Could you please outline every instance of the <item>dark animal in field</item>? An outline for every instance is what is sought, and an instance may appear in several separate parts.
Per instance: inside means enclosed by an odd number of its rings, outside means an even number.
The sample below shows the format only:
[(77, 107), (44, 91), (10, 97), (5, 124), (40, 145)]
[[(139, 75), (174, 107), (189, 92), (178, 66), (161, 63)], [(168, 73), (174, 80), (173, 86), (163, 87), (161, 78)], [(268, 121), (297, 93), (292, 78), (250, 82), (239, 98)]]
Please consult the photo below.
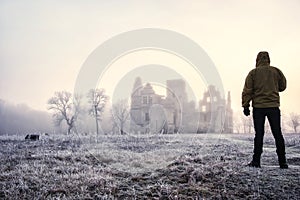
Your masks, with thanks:
[(29, 134), (27, 135), (26, 135), (25, 139), (28, 140), (33, 140), (34, 141), (39, 140), (39, 135), (37, 134)]

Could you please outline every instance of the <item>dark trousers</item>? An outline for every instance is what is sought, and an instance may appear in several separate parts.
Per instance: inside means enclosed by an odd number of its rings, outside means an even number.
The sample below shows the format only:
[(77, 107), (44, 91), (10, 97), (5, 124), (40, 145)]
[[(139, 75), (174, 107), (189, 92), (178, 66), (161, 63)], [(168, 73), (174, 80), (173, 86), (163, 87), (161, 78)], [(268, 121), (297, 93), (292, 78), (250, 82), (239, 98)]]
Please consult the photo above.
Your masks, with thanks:
[(268, 120), (271, 128), (272, 133), (275, 139), (276, 149), (277, 154), (279, 163), (286, 163), (285, 150), (285, 144), (283, 136), (281, 130), (281, 119), (280, 110), (277, 106), (276, 108), (253, 108), (253, 116), (255, 133), (254, 144), (254, 150), (253, 161), (256, 162), (260, 163), (260, 158), (263, 151), (263, 142), (264, 132), (265, 118), (267, 117)]

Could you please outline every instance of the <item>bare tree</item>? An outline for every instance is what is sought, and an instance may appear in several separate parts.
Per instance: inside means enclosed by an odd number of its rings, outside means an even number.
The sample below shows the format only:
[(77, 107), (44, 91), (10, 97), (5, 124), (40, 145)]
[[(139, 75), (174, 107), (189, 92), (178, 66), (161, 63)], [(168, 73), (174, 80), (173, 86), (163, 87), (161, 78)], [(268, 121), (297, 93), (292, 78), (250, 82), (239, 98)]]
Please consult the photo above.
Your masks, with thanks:
[(108, 99), (108, 96), (105, 95), (105, 90), (103, 89), (91, 89), (88, 94), (88, 97), (90, 105), (89, 114), (95, 118), (96, 128), (96, 132), (98, 136), (99, 132), (99, 127), (98, 123), (101, 119), (101, 116), (104, 110), (106, 103)]
[(121, 134), (124, 134), (124, 127), (126, 122), (129, 117), (129, 108), (128, 101), (125, 99), (121, 99), (123, 100), (120, 100), (116, 103), (113, 105), (112, 110), (113, 117), (115, 124), (117, 124), (119, 128)]
[(300, 124), (300, 115), (299, 115), (295, 113), (290, 113), (290, 120), (291, 120), (290, 124), (292, 127), (294, 131), (294, 133), (297, 133), (297, 128)]
[(55, 121), (55, 125), (59, 126), (64, 121), (65, 121), (68, 127), (67, 135), (68, 134), (70, 134), (71, 130), (75, 127), (75, 123), (78, 117), (80, 110), (80, 105), (81, 97), (78, 95), (74, 95), (74, 98), (72, 98), (72, 94), (69, 92), (65, 91), (61, 91), (59, 92), (55, 92), (54, 96), (49, 99), (48, 102), (48, 110), (52, 110), (54, 112), (53, 117)]

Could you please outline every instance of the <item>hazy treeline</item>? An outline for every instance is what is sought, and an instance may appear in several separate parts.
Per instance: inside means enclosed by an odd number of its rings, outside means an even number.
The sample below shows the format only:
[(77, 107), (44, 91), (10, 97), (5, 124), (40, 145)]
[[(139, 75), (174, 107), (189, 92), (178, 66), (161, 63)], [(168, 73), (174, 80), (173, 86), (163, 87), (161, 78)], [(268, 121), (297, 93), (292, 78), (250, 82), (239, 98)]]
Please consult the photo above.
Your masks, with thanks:
[[(53, 117), (53, 113), (35, 110), (24, 104), (13, 104), (4, 100), (0, 99), (0, 135), (13, 134), (42, 133), (42, 132), (53, 133), (66, 133), (67, 127), (65, 122), (58, 126), (54, 122)], [(124, 118), (123, 120), (117, 110), (128, 114), (130, 108), (125, 103), (121, 104), (111, 105), (108, 101), (103, 112), (99, 117), (99, 132), (110, 133), (123, 132), (123, 126), (129, 127), (128, 123), (124, 124), (128, 119)], [(95, 125), (95, 118), (87, 112), (81, 112), (76, 121), (76, 132), (88, 134), (97, 132)], [(236, 112), (234, 115), (234, 123), (233, 125), (234, 133), (254, 133), (254, 129), (252, 117), (244, 117), (241, 112)], [(296, 113), (288, 113), (286, 114), (282, 114), (282, 121), (281, 125), (283, 133), (297, 133), (300, 126), (300, 115)], [(266, 121), (265, 132), (270, 133), (271, 131), (268, 123)], [(123, 122), (124, 125), (120, 126)], [(115, 116), (112, 116), (113, 112)], [(119, 121), (116, 119), (122, 119)]]
[(38, 132), (53, 132), (53, 125), (51, 117), (49, 113), (32, 109), (25, 104), (19, 104), (15, 105), (4, 100), (0, 99), (0, 135), (9, 134), (27, 133)]
[[(283, 110), (281, 113), (281, 128), (283, 133), (299, 133), (300, 125), (300, 114), (292, 112), (293, 113), (285, 113)], [(234, 122), (233, 126), (234, 130), (234, 133), (254, 133), (254, 126), (253, 119), (252, 115), (247, 117), (246, 118), (243, 114), (241, 110), (240, 112), (236, 112), (234, 115)], [(265, 126), (265, 133), (271, 133), (271, 128), (267, 119), (266, 117)]]

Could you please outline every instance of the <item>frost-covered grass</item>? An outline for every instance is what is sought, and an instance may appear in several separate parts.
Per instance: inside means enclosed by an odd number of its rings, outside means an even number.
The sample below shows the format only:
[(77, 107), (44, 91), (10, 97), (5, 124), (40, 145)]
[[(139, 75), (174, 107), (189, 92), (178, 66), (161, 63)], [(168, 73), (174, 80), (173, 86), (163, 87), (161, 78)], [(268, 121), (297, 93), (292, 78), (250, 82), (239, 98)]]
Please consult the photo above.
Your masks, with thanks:
[(286, 170), (278, 169), (274, 141), (271, 135), (266, 135), (261, 169), (254, 169), (245, 166), (251, 160), (253, 144), (253, 135), (215, 134), (180, 134), (176, 135), (141, 135), (137, 136), (127, 135), (101, 135), (97, 138), (88, 136), (51, 136), (39, 141), (25, 141), (23, 136), (0, 136), (0, 157), (1, 161), (0, 168), (0, 199), (298, 199), (300, 195), (300, 136), (293, 134), (285, 135), (287, 157), (290, 168)]

